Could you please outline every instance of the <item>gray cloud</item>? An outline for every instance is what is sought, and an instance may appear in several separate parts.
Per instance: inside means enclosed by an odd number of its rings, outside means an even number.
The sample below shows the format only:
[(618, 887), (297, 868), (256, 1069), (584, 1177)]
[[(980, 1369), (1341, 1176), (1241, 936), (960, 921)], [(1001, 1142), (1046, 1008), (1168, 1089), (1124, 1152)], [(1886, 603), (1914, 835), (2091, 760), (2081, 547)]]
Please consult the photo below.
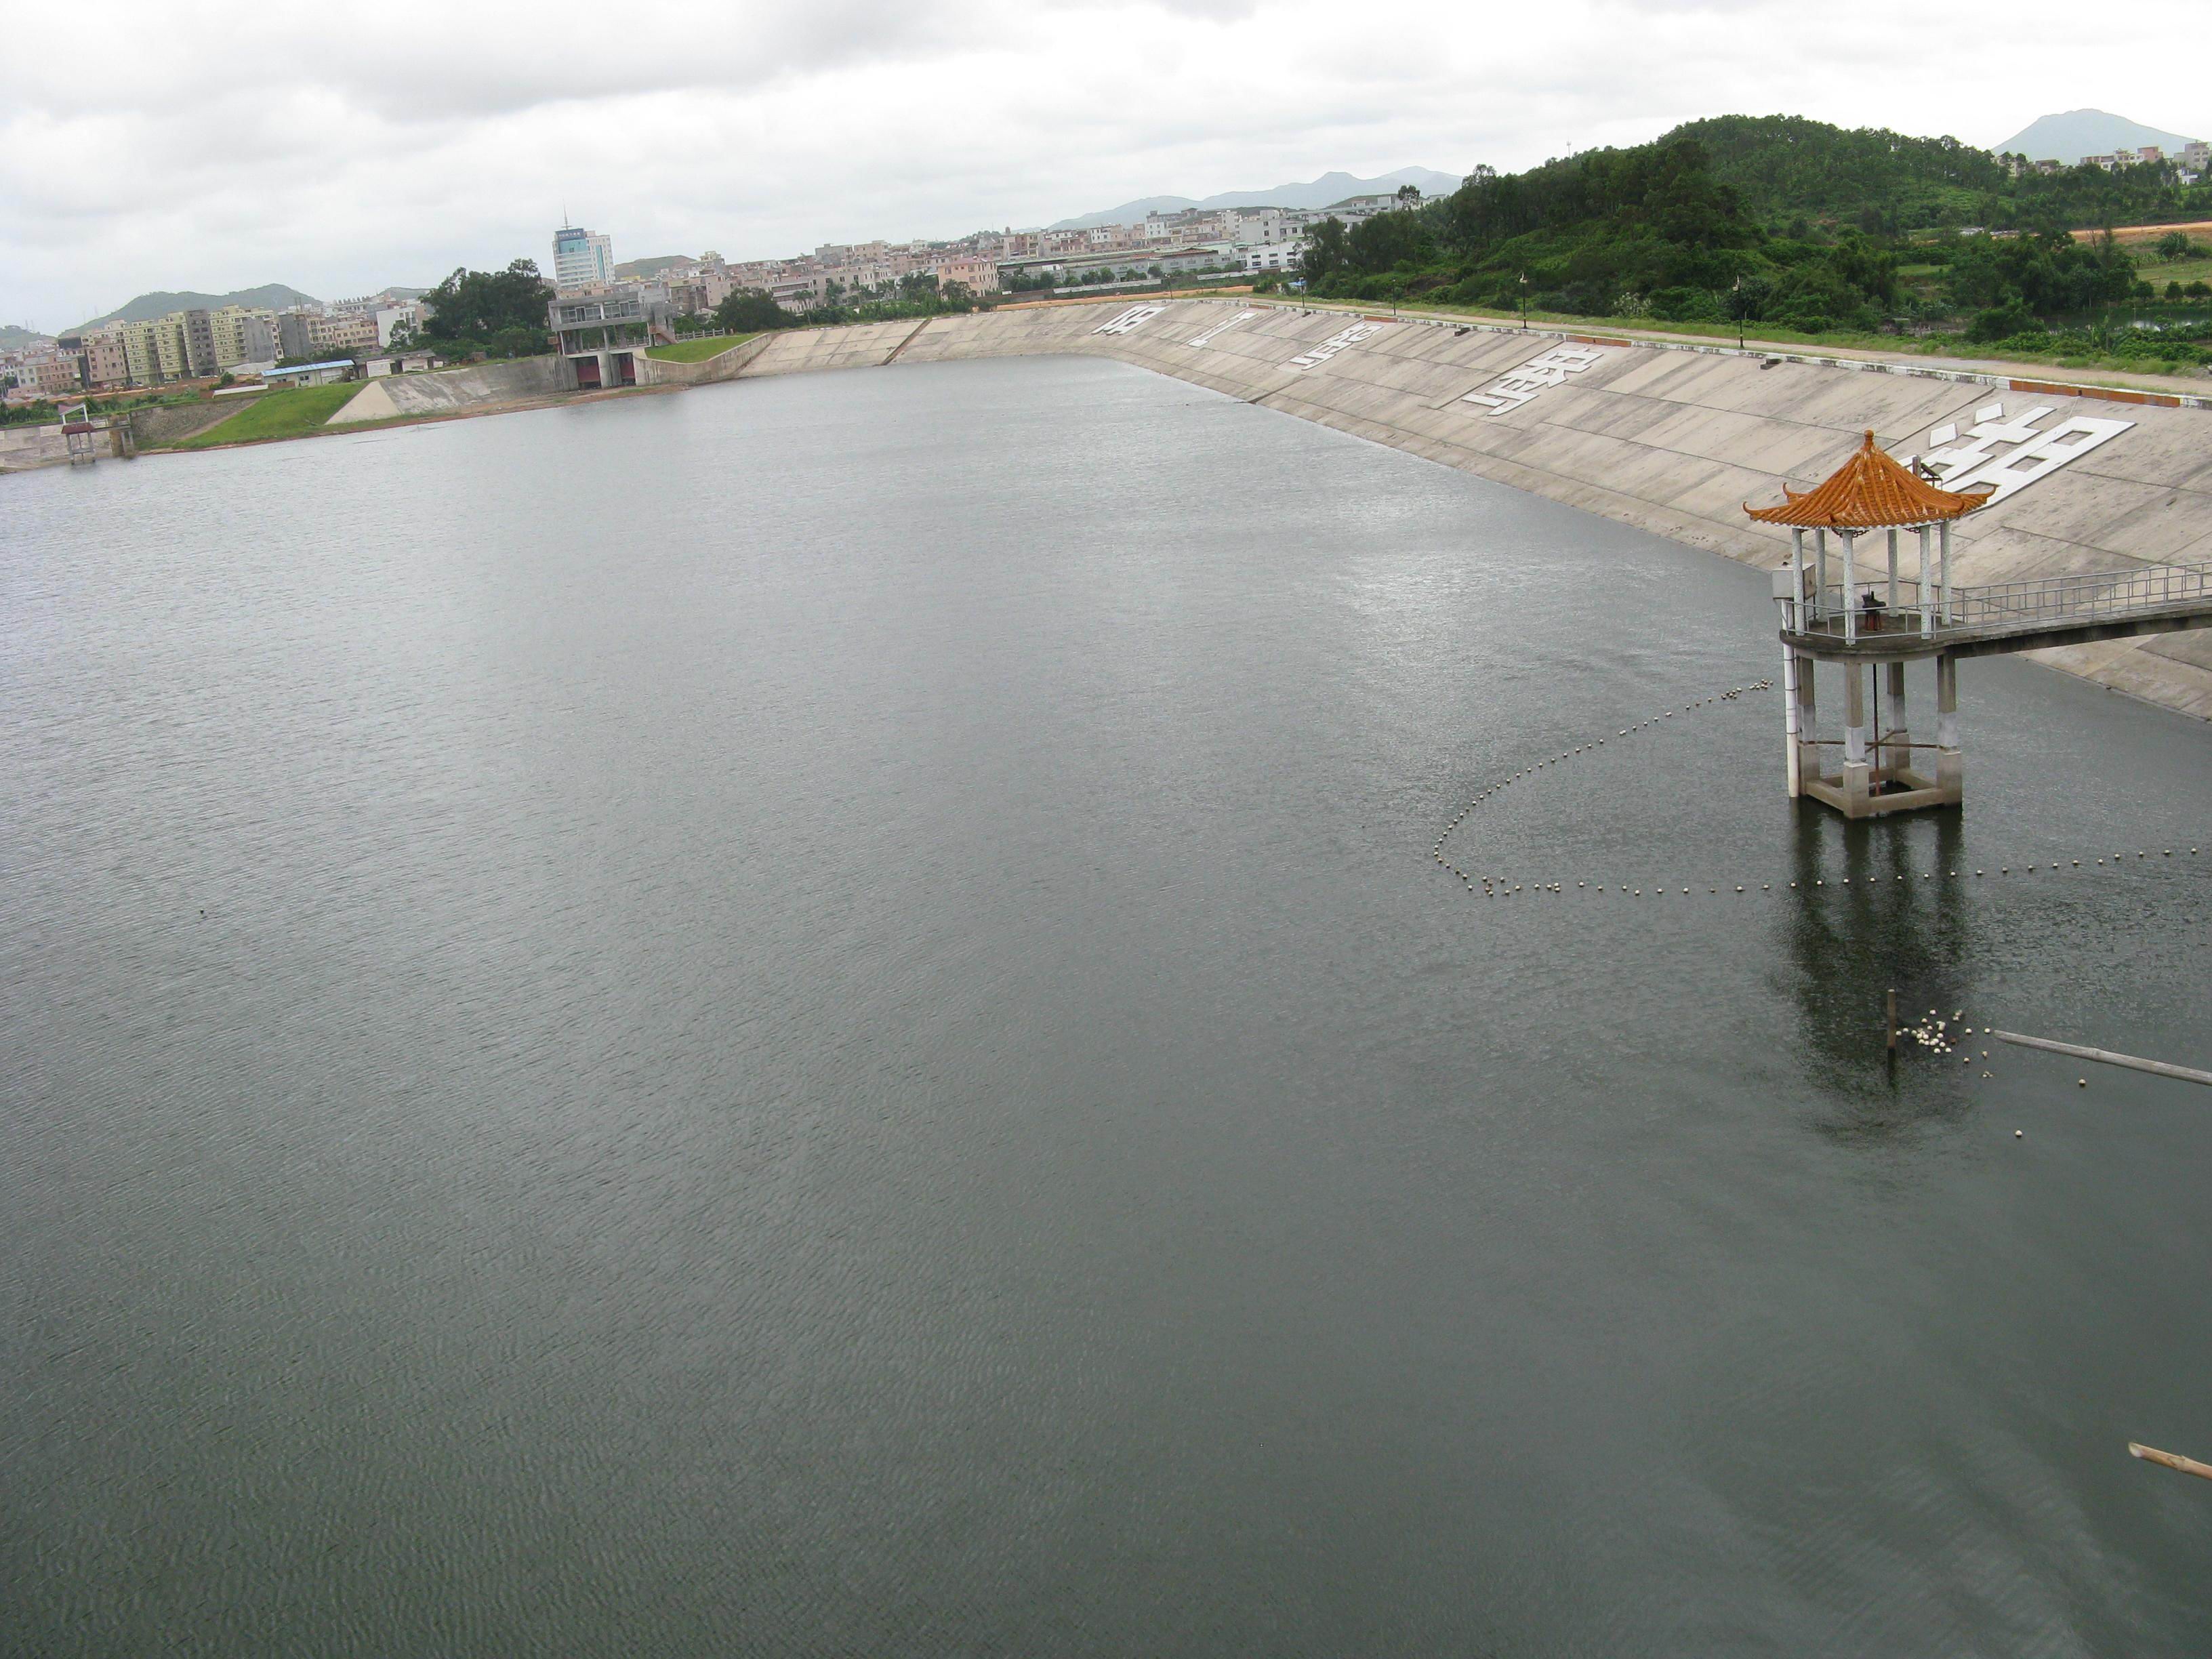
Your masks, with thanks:
[[(1313, 0), (989, 0), (896, 7), (874, 0), (732, 8), (672, 0), (637, 11), (635, 51), (610, 39), (604, 5), (480, 3), (399, 18), (217, 0), (185, 5), (125, 0), (103, 13), (97, 74), (20, 76), (0, 122), (0, 319), (65, 325), (149, 288), (224, 289), (281, 280), (331, 297), (547, 252), (562, 210), (616, 236), (618, 256), (714, 247), (732, 257), (791, 252), (823, 240), (935, 234), (1045, 221), (1159, 191), (1194, 195), (1348, 168), (1517, 167), (1596, 143), (1636, 142), (1698, 114), (1778, 110), (1993, 142), (2042, 112), (2097, 103), (2179, 131), (2211, 128), (2185, 54), (2144, 55), (2130, 40), (2191, 36), (2202, 0), (2138, 0), (2125, 40), (2094, 38), (2056, 0), (2017, 0), (2003, 28), (1975, 38), (1976, 73), (1960, 77), (1951, 53), (1899, 52), (1927, 22), (1918, 0), (1864, 0), (1846, 32), (1825, 11), (1771, 0), (1562, 0), (1540, 10), (1413, 0), (1371, 18)], [(10, 40), (22, 63), (83, 61), (82, 15), (17, 9)]]

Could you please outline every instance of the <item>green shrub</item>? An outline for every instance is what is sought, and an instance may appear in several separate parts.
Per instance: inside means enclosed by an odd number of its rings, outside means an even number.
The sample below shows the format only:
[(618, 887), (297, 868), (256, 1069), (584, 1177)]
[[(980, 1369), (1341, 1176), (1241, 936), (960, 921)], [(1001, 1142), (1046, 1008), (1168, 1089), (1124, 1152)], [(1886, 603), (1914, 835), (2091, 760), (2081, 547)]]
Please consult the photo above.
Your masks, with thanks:
[(2024, 301), (2016, 297), (2003, 303), (1977, 313), (1966, 332), (1967, 339), (1980, 344), (2013, 339), (2023, 335), (2044, 333), (2044, 326)]

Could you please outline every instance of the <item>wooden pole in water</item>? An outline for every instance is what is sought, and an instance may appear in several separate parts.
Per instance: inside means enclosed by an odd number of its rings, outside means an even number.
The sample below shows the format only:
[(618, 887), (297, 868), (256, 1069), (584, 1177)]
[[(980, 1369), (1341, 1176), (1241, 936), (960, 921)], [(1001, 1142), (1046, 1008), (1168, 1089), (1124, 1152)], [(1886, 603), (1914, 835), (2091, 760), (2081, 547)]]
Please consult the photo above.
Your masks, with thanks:
[(1887, 1046), (1887, 1052), (1893, 1055), (1897, 1050), (1898, 1038), (1898, 1005), (1896, 990), (1892, 988), (1887, 990), (1886, 1000)]
[(1991, 1029), (1988, 1033), (2008, 1043), (2048, 1051), (2211, 1086), (2212, 1072), (2206, 1072), (2097, 1048)]
[(2130, 1442), (2128, 1448), (2130, 1455), (2137, 1459), (2151, 1462), (2180, 1472), (2212, 1480), (2212, 1466), (2184, 1456)]

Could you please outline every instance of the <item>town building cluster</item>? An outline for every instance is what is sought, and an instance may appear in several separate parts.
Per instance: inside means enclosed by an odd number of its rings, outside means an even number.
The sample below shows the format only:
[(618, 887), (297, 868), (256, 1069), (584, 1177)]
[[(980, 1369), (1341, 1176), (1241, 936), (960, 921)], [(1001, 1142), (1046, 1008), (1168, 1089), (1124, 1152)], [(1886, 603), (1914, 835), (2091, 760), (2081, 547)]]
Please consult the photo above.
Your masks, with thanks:
[[(1057, 286), (1210, 271), (1257, 272), (1295, 267), (1308, 225), (1331, 216), (1350, 224), (1405, 204), (1394, 194), (1357, 197), (1319, 210), (1252, 207), (1153, 212), (1137, 222), (1064, 229), (983, 231), (954, 240), (821, 245), (810, 253), (754, 261), (727, 261), (713, 251), (663, 266), (629, 284), (665, 301), (674, 316), (705, 315), (737, 291), (762, 291), (793, 313), (895, 295), (910, 278), (930, 277), (942, 289), (957, 283), (975, 295), (1040, 285), (1048, 276)], [(567, 225), (555, 234), (553, 276), (560, 294), (583, 294), (623, 287), (609, 237)]]
[(46, 401), (72, 395), (107, 393), (188, 380), (275, 374), (280, 363), (306, 364), (316, 359), (369, 357), (418, 332), (429, 313), (422, 301), (390, 291), (322, 305), (274, 309), (237, 306), (179, 310), (152, 319), (110, 321), (0, 355), (0, 378), (12, 382), (5, 394), (9, 403)]
[(563, 222), (553, 240), (554, 295), (548, 302), (547, 323), (564, 388), (587, 389), (635, 385), (639, 352), (676, 339), (684, 323), (706, 318), (734, 293), (761, 292), (793, 313), (902, 295), (916, 277), (930, 279), (942, 293), (957, 283), (973, 296), (1050, 286), (1085, 286), (1212, 273), (1259, 273), (1295, 268), (1307, 225), (1329, 216), (1352, 223), (1405, 204), (1395, 194), (1377, 194), (1313, 210), (1251, 207), (1148, 214), (1142, 222), (1076, 228), (975, 233), (957, 240), (827, 244), (793, 258), (732, 262), (713, 251), (620, 275), (610, 236)]
[[(2212, 145), (2204, 141), (2192, 141), (2171, 156), (2160, 146), (2151, 145), (2102, 155), (2084, 155), (2077, 165), (2094, 166), (2106, 171), (2118, 171), (2129, 167), (2174, 162), (2185, 185), (2196, 183), (2212, 166)], [(2055, 174), (2066, 170), (2067, 164), (2052, 158), (2033, 160), (2020, 155), (2008, 157), (2014, 177), (2027, 173)]]
[[(611, 236), (564, 222), (553, 236), (548, 325), (579, 384), (628, 384), (635, 373), (630, 350), (674, 337), (681, 319), (706, 317), (734, 292), (762, 291), (793, 313), (896, 296), (919, 277), (981, 296), (1011, 289), (1085, 286), (1218, 273), (1282, 273), (1296, 269), (1310, 225), (1332, 216), (1349, 225), (1405, 204), (1397, 195), (1376, 193), (1309, 210), (1260, 205), (1149, 213), (1140, 221), (1069, 228), (978, 232), (955, 240), (827, 244), (789, 258), (730, 262), (712, 251), (626, 278), (618, 271)], [(386, 355), (418, 336), (429, 309), (421, 300), (391, 290), (360, 298), (279, 310), (236, 306), (177, 311), (149, 320), (113, 321), (0, 354), (0, 378), (11, 404), (236, 375), (279, 379), (367, 358), (373, 374)]]

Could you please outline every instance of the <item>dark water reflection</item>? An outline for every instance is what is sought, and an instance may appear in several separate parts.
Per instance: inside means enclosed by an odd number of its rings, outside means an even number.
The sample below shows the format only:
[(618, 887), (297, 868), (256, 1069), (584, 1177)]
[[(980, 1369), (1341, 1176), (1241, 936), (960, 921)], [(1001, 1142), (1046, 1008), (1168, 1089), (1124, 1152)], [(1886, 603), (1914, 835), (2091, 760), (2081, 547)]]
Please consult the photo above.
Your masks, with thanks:
[[(1475, 866), (1565, 896), (1468, 899), (1425, 854), (1456, 805), (1490, 779), (1777, 668), (1762, 575), (1234, 402), (1103, 363), (1033, 362), (899, 368), (8, 481), (4, 611), (4, 1330), (0, 1534), (9, 1651), (195, 1653), (2146, 1653), (2204, 1650), (2212, 1510), (2189, 1482), (2127, 1460), (2128, 1437), (2212, 1454), (2204, 1103), (2185, 1085), (2035, 1061), (1882, 1066), (1881, 998), (2207, 1065), (2207, 732), (2018, 663), (1966, 665), (1967, 812), (1851, 829), (1785, 801), (1774, 694), (1700, 708), (1515, 785), (1461, 830)], [(2131, 855), (2077, 876), (1893, 878), (2081, 855)]]

